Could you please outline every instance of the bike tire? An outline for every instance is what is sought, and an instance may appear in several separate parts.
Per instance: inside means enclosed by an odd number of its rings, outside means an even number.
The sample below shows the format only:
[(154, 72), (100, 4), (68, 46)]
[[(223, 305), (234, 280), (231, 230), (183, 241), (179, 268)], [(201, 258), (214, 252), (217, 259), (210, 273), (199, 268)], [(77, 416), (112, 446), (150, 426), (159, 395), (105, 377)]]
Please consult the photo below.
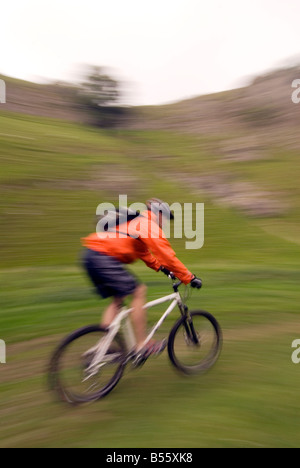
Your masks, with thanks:
[(121, 378), (123, 374), (126, 365), (125, 362), (126, 349), (119, 335), (114, 338), (113, 343), (118, 346), (118, 350), (120, 350), (120, 362), (116, 363), (116, 370), (112, 372), (112, 376), (107, 379), (109, 380), (94, 392), (88, 394), (84, 392), (78, 393), (70, 390), (64, 380), (63, 373), (63, 361), (64, 357), (74, 342), (78, 342), (80, 338), (90, 336), (93, 334), (100, 337), (105, 335), (108, 331), (96, 325), (90, 325), (75, 331), (65, 338), (54, 352), (50, 362), (49, 375), (49, 382), (51, 390), (55, 392), (58, 395), (59, 399), (72, 405), (77, 405), (98, 400), (109, 394), (115, 387)]
[[(187, 316), (181, 317), (175, 324), (170, 333), (168, 343), (168, 351), (169, 357), (173, 365), (181, 372), (187, 375), (199, 374), (204, 372), (211, 368), (217, 360), (220, 354), (222, 346), (222, 332), (219, 324), (213, 315), (204, 311), (192, 311)], [(211, 343), (207, 346), (208, 350), (206, 353), (206, 347), (203, 353), (203, 342), (201, 345), (203, 330), (209, 331)], [(199, 335), (198, 343), (193, 342), (193, 337), (196, 333), (197, 338)], [(193, 355), (193, 359), (188, 358), (188, 354)], [(194, 330), (194, 332), (187, 330), (191, 330), (191, 323)], [(190, 332), (190, 339), (188, 336)]]

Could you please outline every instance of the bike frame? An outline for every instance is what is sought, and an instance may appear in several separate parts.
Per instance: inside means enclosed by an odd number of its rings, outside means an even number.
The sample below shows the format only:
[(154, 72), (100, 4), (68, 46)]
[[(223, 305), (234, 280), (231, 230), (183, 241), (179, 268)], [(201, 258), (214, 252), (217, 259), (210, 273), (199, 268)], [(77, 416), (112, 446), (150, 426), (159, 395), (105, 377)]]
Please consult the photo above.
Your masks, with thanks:
[[(100, 341), (92, 351), (95, 351), (95, 355), (87, 371), (89, 374), (88, 378), (97, 373), (100, 367), (108, 361), (102, 362), (108, 350), (110, 345), (120, 329), (122, 323), (126, 318), (126, 328), (124, 336), (128, 353), (134, 350), (136, 345), (136, 341), (132, 325), (129, 319), (129, 316), (133, 309), (122, 308), (120, 312), (109, 326), (107, 335), (102, 339)], [(151, 330), (143, 344), (141, 349), (146, 346), (160, 327), (167, 317), (174, 309), (178, 305), (181, 312), (184, 308), (180, 293), (176, 289), (174, 293), (152, 301), (145, 304), (144, 309), (146, 310), (166, 302), (172, 301), (167, 309)]]
[[(167, 309), (158, 321), (153, 327), (147, 337), (142, 346), (142, 348), (145, 347), (155, 334), (165, 320), (178, 304), (179, 308), (183, 307), (182, 306), (182, 301), (179, 292), (174, 293), (152, 301), (147, 303), (144, 307), (145, 311), (146, 310), (166, 302), (172, 301)], [(128, 321), (126, 322), (127, 332), (127, 346), (128, 350), (134, 348), (136, 344), (131, 323)], [(119, 327), (123, 319), (129, 316), (132, 310), (132, 308), (126, 310), (123, 310), (111, 325), (112, 329), (115, 331), (117, 326)]]

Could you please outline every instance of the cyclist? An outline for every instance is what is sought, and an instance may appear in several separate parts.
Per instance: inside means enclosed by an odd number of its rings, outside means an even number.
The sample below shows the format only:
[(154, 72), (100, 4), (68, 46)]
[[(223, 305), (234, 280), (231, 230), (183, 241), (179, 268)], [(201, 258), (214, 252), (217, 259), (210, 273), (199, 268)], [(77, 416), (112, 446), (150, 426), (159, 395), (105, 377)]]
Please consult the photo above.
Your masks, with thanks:
[[(146, 338), (146, 313), (144, 307), (146, 300), (146, 286), (141, 283), (123, 265), (132, 263), (138, 259), (143, 260), (147, 266), (158, 272), (159, 271), (177, 278), (185, 284), (190, 284), (195, 288), (201, 288), (202, 281), (193, 274), (177, 259), (176, 255), (162, 230), (163, 216), (169, 220), (174, 218), (168, 204), (156, 198), (152, 198), (146, 202), (147, 209), (136, 218), (134, 223), (130, 222), (116, 226), (114, 232), (106, 232), (104, 237), (94, 233), (82, 239), (82, 243), (86, 250), (83, 259), (84, 267), (102, 298), (113, 297), (112, 301), (104, 313), (101, 326), (107, 328), (111, 323), (120, 309), (125, 297), (132, 295), (132, 318), (137, 344), (137, 351), (141, 351)], [(144, 350), (146, 354), (159, 354), (165, 347), (165, 342), (156, 342), (152, 340)]]

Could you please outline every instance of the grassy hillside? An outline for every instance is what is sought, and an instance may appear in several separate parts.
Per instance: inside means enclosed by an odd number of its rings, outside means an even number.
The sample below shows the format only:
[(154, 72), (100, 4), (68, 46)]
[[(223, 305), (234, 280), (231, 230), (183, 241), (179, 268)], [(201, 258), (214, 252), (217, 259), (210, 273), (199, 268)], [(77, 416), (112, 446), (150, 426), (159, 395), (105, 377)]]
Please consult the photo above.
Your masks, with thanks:
[[(226, 259), (234, 257), (236, 261), (265, 261), (275, 262), (281, 250), (291, 262), (295, 261), (293, 249), (298, 247), (299, 169), (297, 152), (278, 147), (265, 148), (260, 158), (246, 161), (219, 157), (217, 150), (226, 140), (177, 135), (169, 132), (151, 132), (121, 131), (108, 133), (55, 120), (41, 120), (37, 118), (11, 114), (0, 116), (1, 134), (1, 165), (0, 186), (2, 194), (0, 208), (2, 230), (0, 253), (3, 266), (21, 266), (72, 263), (79, 248), (79, 238), (95, 228), (95, 214), (97, 205), (103, 201), (117, 202), (119, 193), (128, 194), (129, 202), (143, 201), (154, 194), (171, 202), (205, 202), (205, 248), (198, 252), (199, 260)], [(195, 258), (195, 252), (186, 252), (187, 257)], [(176, 245), (183, 248), (183, 242), (176, 241)], [(293, 243), (281, 242), (286, 238)]]
[(6, 104), (1, 106), (2, 112), (13, 112), (44, 117), (59, 118), (74, 122), (85, 123), (90, 121), (85, 111), (78, 102), (77, 97), (77, 90), (74, 85), (66, 83), (54, 83), (42, 84), (34, 83), (6, 76), (0, 75), (0, 79), (4, 80), (6, 85)]
[[(54, 447), (295, 447), (299, 445), (299, 370), (291, 360), (291, 342), (300, 336), (299, 307), (299, 152), (291, 143), (291, 139), (257, 140), (251, 129), (231, 127), (231, 132), (206, 135), (191, 132), (183, 134), (171, 129), (159, 130), (131, 129), (106, 132), (64, 121), (12, 113), (5, 111), (0, 113), (1, 200), (0, 205), (1, 310), (0, 317), (0, 338), (7, 342), (7, 365), (0, 365), (1, 402), (0, 447)], [(102, 402), (75, 410), (60, 406), (46, 388), (46, 372), (49, 356), (59, 339), (74, 328), (97, 321), (105, 302), (100, 303), (79, 265), (80, 237), (95, 229), (95, 208), (103, 201), (117, 201), (118, 194), (128, 194), (129, 202), (142, 201), (151, 196), (182, 202), (205, 202), (205, 245), (200, 251), (186, 250), (184, 238), (172, 240), (179, 257), (205, 281), (203, 291), (194, 293), (189, 301), (190, 307), (208, 309), (218, 318), (224, 331), (224, 350), (216, 367), (208, 375), (185, 380), (171, 368), (166, 355), (148, 362), (140, 371), (128, 372), (114, 392)], [(149, 270), (140, 262), (133, 268), (148, 287), (149, 300), (169, 292), (168, 280)], [(175, 313), (165, 323), (162, 332), (166, 334), (177, 317)], [(149, 325), (158, 315), (160, 309), (149, 316)]]

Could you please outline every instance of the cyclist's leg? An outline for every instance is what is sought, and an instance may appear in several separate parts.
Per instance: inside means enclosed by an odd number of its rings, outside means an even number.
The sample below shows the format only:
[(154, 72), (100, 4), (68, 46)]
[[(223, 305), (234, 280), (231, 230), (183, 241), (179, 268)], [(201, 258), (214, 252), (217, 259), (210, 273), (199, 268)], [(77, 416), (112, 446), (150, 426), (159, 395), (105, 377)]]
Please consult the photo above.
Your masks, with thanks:
[(147, 337), (147, 317), (146, 312), (144, 308), (146, 301), (147, 287), (143, 284), (139, 284), (135, 290), (133, 294), (132, 309), (132, 320), (136, 338), (137, 345), (136, 347), (136, 351), (142, 351), (144, 353), (146, 358), (152, 354), (159, 354), (165, 349), (166, 345), (165, 341), (158, 342), (153, 339), (150, 340), (144, 348), (145, 341)]
[[(135, 349), (139, 350), (142, 346), (146, 339), (147, 335), (147, 319), (146, 312), (144, 308), (146, 301), (147, 287), (143, 284), (138, 284), (132, 294), (132, 299), (131, 306), (132, 308), (131, 319), (137, 344)], [(101, 326), (107, 328), (112, 322), (118, 313), (126, 297), (120, 297), (116, 296), (108, 307), (105, 311), (102, 320)]]
[(139, 284), (133, 293), (132, 308), (132, 313), (131, 315), (137, 343), (137, 351), (141, 348), (146, 338), (147, 325), (146, 312), (144, 308), (146, 301), (147, 286), (143, 284)]
[[(88, 251), (85, 257), (84, 265), (90, 277), (97, 289), (99, 294), (104, 298), (113, 297), (113, 301), (105, 312), (102, 321), (102, 325), (108, 326), (114, 318), (118, 312), (120, 305), (125, 298), (130, 295), (133, 297), (132, 304), (132, 321), (135, 333), (137, 344), (137, 351), (141, 348), (146, 339), (147, 321), (146, 312), (144, 308), (146, 301), (146, 293), (147, 289), (144, 284), (139, 283), (138, 279), (125, 269), (124, 265), (115, 258), (92, 251)], [(156, 341), (152, 340), (148, 345), (150, 347), (154, 345)]]
[(115, 297), (114, 297), (112, 302), (111, 303), (106, 309), (104, 312), (101, 323), (101, 327), (106, 328), (108, 328), (120, 310), (120, 309), (125, 298)]

